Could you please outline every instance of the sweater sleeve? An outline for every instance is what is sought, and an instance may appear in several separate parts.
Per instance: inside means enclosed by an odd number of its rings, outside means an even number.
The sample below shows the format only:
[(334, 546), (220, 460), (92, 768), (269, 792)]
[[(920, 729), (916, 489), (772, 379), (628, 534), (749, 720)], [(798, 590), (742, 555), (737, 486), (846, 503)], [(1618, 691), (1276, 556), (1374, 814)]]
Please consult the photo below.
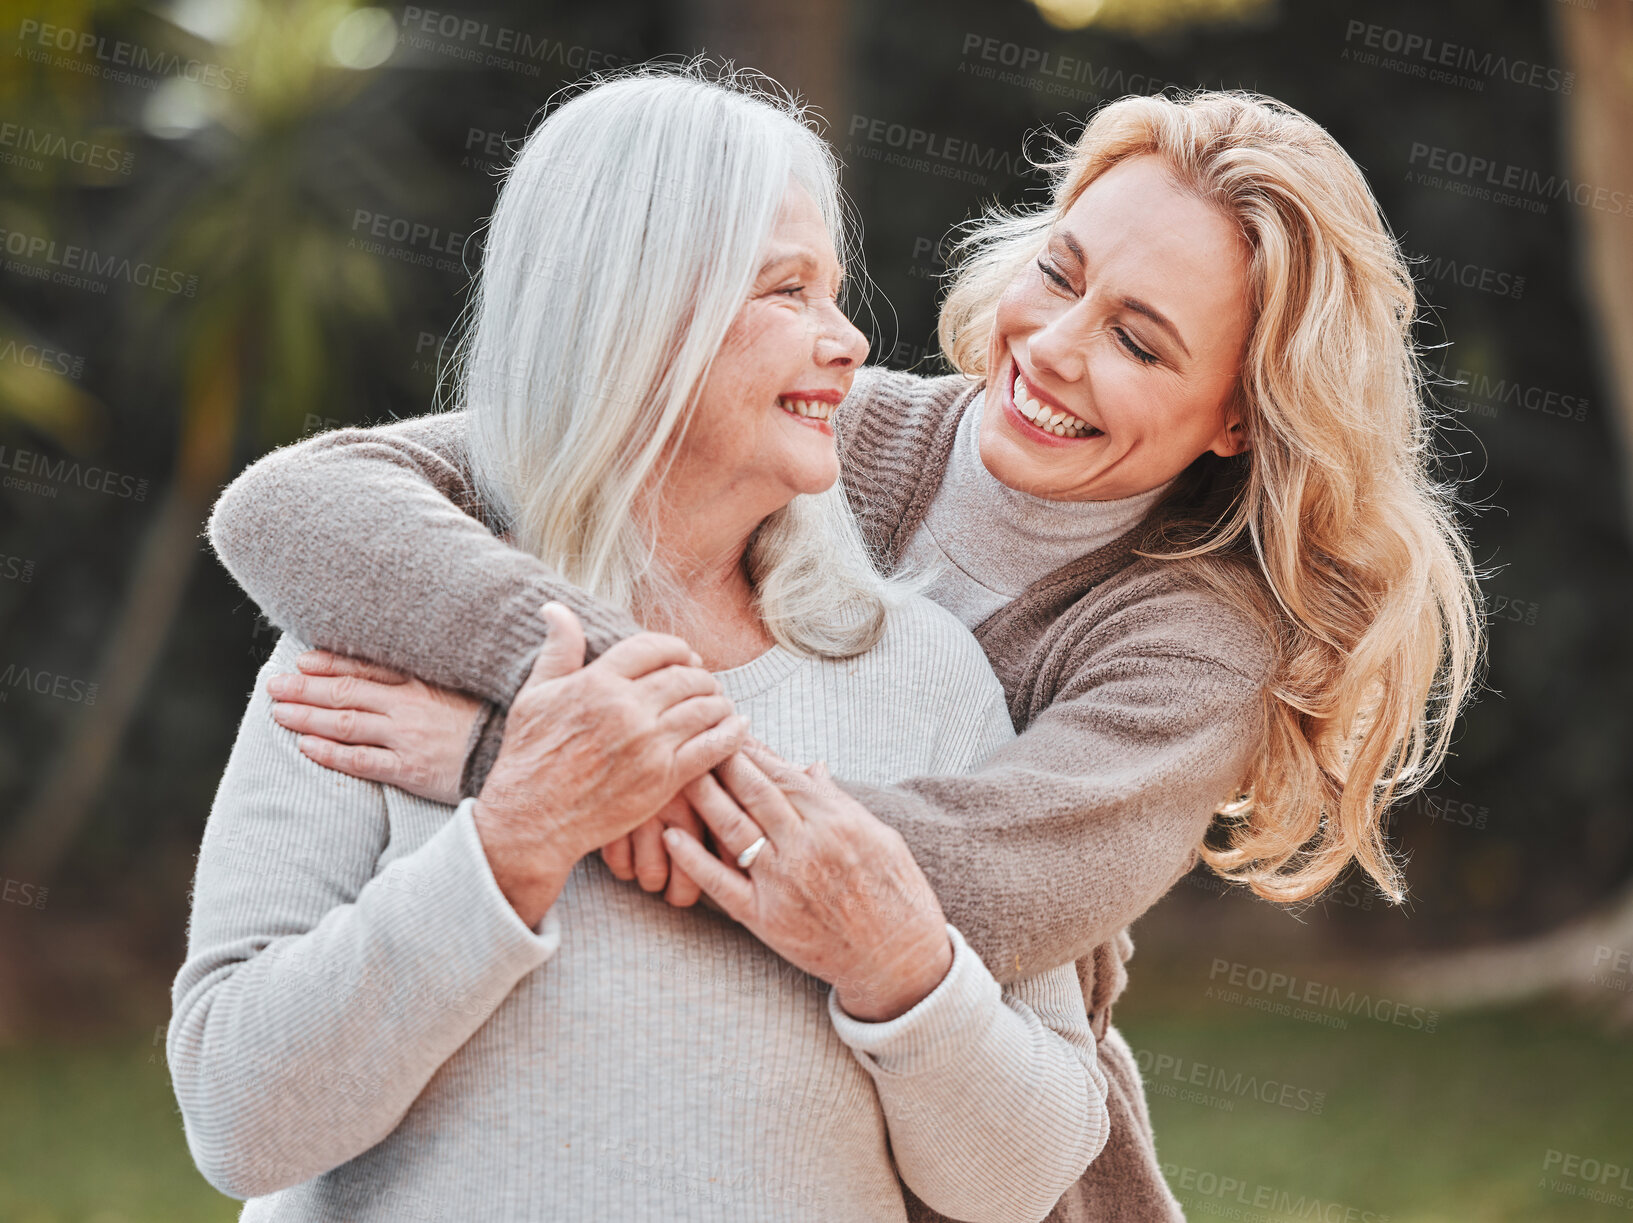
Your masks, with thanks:
[(482, 502), (471, 474), (463, 412), (450, 412), (373, 427), (334, 430), (273, 451), (252, 464), (222, 492), (208, 522), (209, 541), (226, 569), (275, 625), (316, 646), (387, 664), (436, 684), (473, 693), (494, 704), (478, 720), (469, 750), (464, 793), (477, 794), (502, 740), (505, 710), (527, 677), (545, 633), (538, 609), (551, 599), (570, 606), (584, 625), (588, 660), (640, 628), (629, 614), (570, 585), (542, 561), (502, 540), (490, 527), (495, 510)]
[(582, 620), (591, 658), (639, 628), (626, 611), (610, 606), (566, 582), (543, 562), (505, 542), (490, 529), (494, 509), (482, 503), (470, 472), (463, 412), (414, 418), (376, 427), (340, 429), (275, 450), (251, 465), (225, 489), (209, 517), (209, 537), (224, 566), (276, 625), (317, 646), (372, 659), (507, 706), (525, 680), (544, 634), (538, 608), (550, 599), (566, 603)]
[[(1263, 644), (1239, 617), (1194, 591), (1164, 590), (1131, 600), (1075, 634), (1063, 657), (1052, 661), (1062, 675), (1052, 700), (1012, 739), (965, 776), (920, 776), (886, 788), (840, 783), (869, 810), (903, 835), (946, 912), (1001, 983), (1015, 981), (1055, 965), (1083, 959), (1132, 924), (1189, 869), (1218, 804), (1234, 794), (1261, 739)], [(1197, 641), (1209, 641), (1216, 652), (1199, 652)]]
[(1022, 981), (1004, 991), (952, 925), (948, 926), (955, 948), (953, 964), (937, 988), (908, 1012), (888, 1022), (866, 1023), (847, 1016), (830, 990), (828, 1007), (836, 1030), (876, 1083), (899, 1175), (921, 1201), (942, 1215), (975, 1223), (1038, 1223), (1102, 1150), (1109, 1133), (1105, 1077), (1096, 1060), (1095, 1045), (1076, 972), (1070, 964)]
[(263, 1195), (308, 1180), (367, 1151), (394, 1129), (440, 1066), (476, 1032), (522, 978), (552, 956), (561, 941), (553, 910), (532, 930), (521, 921), (491, 875), (468, 800), (422, 845), (379, 868), (390, 834), (383, 788), (323, 769), (298, 752), (296, 735), (272, 722), (265, 679), (291, 666), (301, 644), (286, 636), (260, 672), (209, 817), (199, 856), (185, 961), (174, 983), (166, 1054), (190, 1152), (204, 1177), (223, 1193), (240, 1198)]

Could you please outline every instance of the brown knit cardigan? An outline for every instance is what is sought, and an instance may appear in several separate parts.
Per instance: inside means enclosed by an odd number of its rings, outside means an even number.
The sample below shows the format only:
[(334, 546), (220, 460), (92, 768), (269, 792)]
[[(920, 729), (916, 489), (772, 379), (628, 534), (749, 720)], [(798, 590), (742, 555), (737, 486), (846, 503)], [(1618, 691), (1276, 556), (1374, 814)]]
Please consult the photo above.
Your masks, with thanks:
[[(1111, 1136), (1104, 1151), (1049, 1219), (1139, 1223), (1183, 1217), (1160, 1172), (1138, 1071), (1108, 1016), (1126, 981), (1130, 925), (1189, 869), (1217, 804), (1234, 794), (1262, 735), (1262, 696), (1272, 656), (1263, 628), (1191, 579), (1181, 565), (1134, 556), (1142, 527), (1040, 579), (974, 630), (1007, 694), (1019, 737), (969, 776), (915, 778), (892, 788), (845, 787), (879, 817), (902, 833), (952, 921), (1002, 982), (1076, 960), (1110, 1088)], [(525, 679), (543, 635), (537, 608), (551, 598), (567, 603), (583, 620), (592, 656), (639, 628), (629, 615), (568, 586), (539, 560), (501, 542), (471, 480), (462, 414), (447, 413), (369, 429), (342, 429), (272, 452), (227, 487), (211, 516), (210, 537), (223, 563), (274, 623), (321, 647), (369, 658), (484, 697), (492, 706), (474, 734), (465, 792), (478, 792), (502, 734), (503, 711)], [(868, 367), (834, 417), (845, 487), (880, 567), (893, 568), (940, 486), (964, 407), (980, 387), (960, 375), (930, 379)], [(915, 1203), (915, 1218), (936, 1218)]]

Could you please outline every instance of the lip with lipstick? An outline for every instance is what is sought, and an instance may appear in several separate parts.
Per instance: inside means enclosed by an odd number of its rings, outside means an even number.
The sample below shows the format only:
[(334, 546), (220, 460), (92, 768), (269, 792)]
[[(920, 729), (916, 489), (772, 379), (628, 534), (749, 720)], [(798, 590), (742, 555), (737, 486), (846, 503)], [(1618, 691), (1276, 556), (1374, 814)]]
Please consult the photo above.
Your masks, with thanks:
[(778, 396), (777, 407), (799, 423), (831, 437), (833, 432), (829, 423), (834, 410), (844, 397), (844, 392), (832, 389), (794, 391)]
[(1021, 372), (1018, 362), (1012, 361), (1003, 407), (1013, 423), (1027, 436), (1057, 444), (1065, 442), (1093, 439), (1104, 436), (1103, 431), (1072, 413), (1056, 400), (1029, 384)]

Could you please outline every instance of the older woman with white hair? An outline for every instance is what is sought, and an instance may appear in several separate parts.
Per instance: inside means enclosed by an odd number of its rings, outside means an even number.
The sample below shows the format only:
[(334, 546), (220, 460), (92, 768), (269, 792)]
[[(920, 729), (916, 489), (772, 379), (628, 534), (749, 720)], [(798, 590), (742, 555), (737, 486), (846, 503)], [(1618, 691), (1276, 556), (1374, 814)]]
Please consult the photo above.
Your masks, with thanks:
[[(1013, 737), (1002, 691), (973, 637), (945, 610), (874, 573), (841, 493), (829, 414), (848, 391), (867, 345), (837, 307), (844, 233), (832, 155), (790, 108), (735, 84), (645, 71), (589, 89), (553, 111), (522, 149), (497, 202), (463, 364), (466, 411), (411, 427), (468, 431), (483, 490), (515, 543), (641, 619), (687, 635), (634, 634), (586, 665), (583, 627), (557, 604), (481, 794), (454, 805), (322, 769), (274, 714), (267, 683), (304, 649), (285, 636), (262, 671), (210, 815), (199, 858), (187, 959), (176, 980), (168, 1057), (191, 1151), (208, 1180), (249, 1203), (244, 1220), (567, 1219), (900, 1220), (923, 1205), (959, 1219), (1040, 1220), (1103, 1147), (1106, 1093), (1078, 977), (1068, 961), (1002, 988), (943, 913), (900, 836), (866, 813), (764, 806), (759, 836), (735, 848), (735, 917), (667, 905), (618, 881), (593, 851), (631, 833), (714, 766), (739, 795), (755, 794), (754, 766), (737, 755), (748, 714), (769, 747), (881, 785), (918, 772), (958, 773)], [(416, 559), (428, 578), (443, 561), (434, 550)], [(344, 574), (346, 555), (307, 557)], [(816, 772), (810, 795), (838, 793)]]

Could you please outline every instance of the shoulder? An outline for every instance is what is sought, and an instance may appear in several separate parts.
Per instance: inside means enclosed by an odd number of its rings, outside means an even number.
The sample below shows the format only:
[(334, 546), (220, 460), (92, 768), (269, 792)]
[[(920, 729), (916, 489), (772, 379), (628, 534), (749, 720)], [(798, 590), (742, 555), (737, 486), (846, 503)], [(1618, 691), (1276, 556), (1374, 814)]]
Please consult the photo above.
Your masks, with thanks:
[(900, 674), (932, 702), (939, 700), (970, 702), (1002, 696), (1002, 689), (982, 648), (970, 631), (951, 613), (921, 594), (903, 595), (888, 608), (882, 638), (867, 657), (876, 665)]
[(850, 392), (834, 417), (841, 444), (859, 443), (898, 434), (905, 430), (934, 427), (981, 384), (961, 373), (931, 377), (875, 366), (865, 366), (857, 373)]
[[(1063, 614), (1057, 625), (1058, 636), (1075, 644), (1079, 653), (1091, 658), (1113, 653), (1122, 657), (1179, 658), (1207, 664), (1256, 688), (1267, 682), (1274, 669), (1275, 653), (1272, 628), (1265, 613), (1253, 607), (1251, 600), (1229, 597), (1185, 563), (1139, 557), (1103, 581)], [(1243, 589), (1252, 589), (1253, 581), (1244, 568)]]
[(868, 735), (888, 745), (888, 766), (877, 774), (884, 780), (916, 775), (962, 773), (1015, 736), (1004, 691), (978, 641), (953, 614), (917, 594), (903, 596), (888, 609), (883, 634), (871, 651), (847, 662), (847, 686), (858, 682), (874, 696), (858, 721), (872, 727)]

